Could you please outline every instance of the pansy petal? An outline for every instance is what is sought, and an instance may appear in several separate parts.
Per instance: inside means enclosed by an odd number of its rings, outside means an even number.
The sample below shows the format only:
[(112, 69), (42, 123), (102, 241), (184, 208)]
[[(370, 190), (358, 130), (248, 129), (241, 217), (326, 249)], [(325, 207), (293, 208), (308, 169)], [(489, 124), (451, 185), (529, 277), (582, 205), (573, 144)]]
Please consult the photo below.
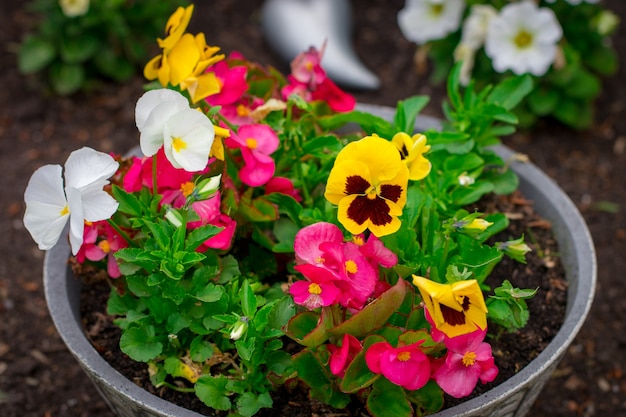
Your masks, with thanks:
[(66, 187), (66, 192), (70, 209), (70, 242), (73, 256), (77, 254), (83, 242), (84, 230), (84, 219), (81, 195), (80, 191), (78, 189)]
[(65, 179), (66, 187), (71, 187), (82, 191), (92, 186), (99, 188), (106, 184), (108, 179), (117, 171), (119, 164), (115, 159), (108, 154), (86, 147), (84, 147), (71, 153), (65, 164)]
[(135, 107), (135, 120), (137, 128), (141, 132), (152, 111), (163, 102), (171, 102), (171, 105), (179, 111), (189, 107), (188, 100), (183, 95), (176, 91), (165, 88), (146, 91), (138, 100)]

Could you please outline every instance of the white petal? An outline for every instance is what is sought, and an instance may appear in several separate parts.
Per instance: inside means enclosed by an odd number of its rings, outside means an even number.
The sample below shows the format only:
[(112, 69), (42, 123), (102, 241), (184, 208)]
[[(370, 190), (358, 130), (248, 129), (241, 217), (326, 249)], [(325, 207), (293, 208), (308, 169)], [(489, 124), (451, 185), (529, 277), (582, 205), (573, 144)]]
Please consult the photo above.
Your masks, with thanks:
[(26, 209), (23, 221), (26, 228), (41, 250), (47, 250), (53, 247), (61, 235), (69, 214), (64, 209), (68, 204), (63, 190), (62, 169), (60, 165), (46, 165), (35, 171), (31, 177), (24, 194)]
[(156, 105), (152, 110), (146, 120), (141, 131), (140, 138), (140, 145), (143, 155), (150, 156), (156, 154), (164, 142), (164, 131), (165, 125), (172, 116), (182, 111), (191, 110), (186, 102), (184, 107), (178, 102), (170, 100), (171, 101), (164, 101)]
[[(101, 189), (89, 189), (81, 193), (81, 198), (84, 220), (94, 222), (109, 219), (116, 211), (119, 205), (119, 203), (110, 195)], [(72, 206), (70, 204), (70, 210), (72, 210)]]
[(136, 103), (135, 112), (136, 125), (139, 131), (141, 132), (150, 114), (155, 107), (165, 101), (170, 101), (181, 107), (181, 111), (184, 107), (189, 107), (188, 100), (183, 95), (176, 91), (164, 88), (162, 89), (150, 90), (143, 94)]
[(84, 226), (84, 218), (81, 197), (81, 193), (79, 190), (72, 188), (67, 188), (66, 191), (70, 208), (70, 235), (69, 237), (73, 255), (77, 254), (83, 242)]
[(65, 164), (65, 173), (66, 187), (70, 187), (82, 190), (94, 186), (99, 188), (108, 183), (107, 179), (111, 177), (116, 171), (119, 165), (109, 154), (99, 152), (87, 147), (84, 147), (71, 153)]
[[(205, 115), (195, 110), (190, 109), (178, 113), (169, 119), (165, 128), (165, 138), (164, 149), (167, 159), (177, 168), (182, 168), (189, 172), (195, 172), (203, 170), (207, 166), (209, 154), (214, 140), (215, 133), (213, 125)], [(175, 138), (184, 142), (185, 144), (184, 148), (176, 149), (173, 143)]]

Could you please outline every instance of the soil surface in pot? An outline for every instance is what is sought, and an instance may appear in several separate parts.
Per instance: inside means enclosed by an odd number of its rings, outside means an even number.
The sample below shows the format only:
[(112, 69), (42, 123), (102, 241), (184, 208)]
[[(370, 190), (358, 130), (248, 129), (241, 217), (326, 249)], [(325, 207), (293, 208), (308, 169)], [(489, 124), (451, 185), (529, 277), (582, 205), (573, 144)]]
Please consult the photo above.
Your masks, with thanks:
[[(125, 85), (105, 84), (101, 90), (68, 98), (50, 96), (33, 86), (32, 79), (18, 75), (15, 53), (18, 44), (36, 25), (36, 17), (25, 9), (26, 2), (4, 1), (0, 3), (0, 81), (0, 164), (5, 178), (0, 184), (0, 236), (0, 380), (0, 413), (4, 417), (38, 417), (47, 416), (114, 417), (63, 344), (54, 327), (46, 309), (41, 278), (43, 257), (22, 225), (24, 188), (32, 172), (42, 164), (63, 163), (71, 151), (81, 146), (90, 146), (103, 151), (124, 151), (136, 145), (138, 136), (134, 122), (134, 104), (141, 94), (143, 81), (139, 75)], [(613, 41), (621, 60), (619, 72), (605, 81), (596, 109), (596, 123), (588, 131), (573, 131), (552, 120), (545, 120), (530, 132), (522, 132), (504, 140), (509, 147), (529, 155), (531, 160), (556, 180), (579, 208), (588, 224), (596, 246), (599, 268), (596, 298), (588, 320), (529, 414), (535, 416), (626, 416), (626, 288), (623, 277), (626, 266), (626, 186), (626, 83), (626, 1), (606, 0), (602, 3), (621, 17), (622, 24)], [(405, 0), (354, 0), (354, 46), (358, 55), (381, 79), (382, 88), (373, 92), (354, 92), (359, 102), (391, 105), (410, 94), (431, 94), (432, 99), (425, 113), (440, 117), (443, 86), (430, 86), (427, 75), (416, 74), (412, 61), (415, 48), (400, 35), (395, 15)], [(197, 2), (191, 30), (205, 32), (209, 43), (220, 45), (226, 53), (237, 49), (249, 58), (284, 69), (288, 68), (270, 50), (262, 35), (259, 21), (260, 1), (214, 0), (210, 2)]]
[[(510, 221), (508, 229), (493, 238), (493, 242), (510, 240), (524, 235), (532, 251), (527, 256), (527, 264), (521, 264), (506, 257), (496, 267), (485, 283), (493, 288), (508, 278), (514, 287), (537, 289), (535, 297), (527, 301), (531, 318), (525, 329), (512, 333), (504, 332), (495, 339), (488, 340), (492, 347), (494, 357), (500, 372), (494, 381), (485, 385), (479, 383), (471, 398), (499, 384), (512, 376), (525, 366), (540, 353), (556, 334), (564, 319), (567, 294), (567, 284), (558, 254), (558, 248), (551, 232), (550, 223), (538, 216), (533, 210), (532, 203), (519, 194), (507, 196), (485, 198), (475, 209), (480, 212), (489, 213), (496, 210), (506, 214)], [(106, 302), (111, 288), (101, 272), (91, 274), (91, 268), (73, 262), (73, 266), (77, 274), (85, 282), (81, 296), (81, 313), (86, 334), (102, 357), (127, 378), (152, 393), (184, 407), (209, 415), (227, 415), (209, 409), (193, 394), (185, 394), (169, 389), (155, 389), (150, 381), (146, 364), (134, 362), (119, 350), (120, 330), (112, 322), (113, 318), (106, 313)], [(368, 415), (362, 404), (355, 397), (345, 410), (336, 410), (307, 398), (305, 385), (288, 390), (280, 389), (273, 393), (274, 405), (272, 409), (262, 409), (258, 416), (313, 416), (317, 415), (356, 416)], [(445, 408), (454, 405), (461, 401), (445, 395)], [(497, 326), (489, 326), (490, 332), (499, 332)], [(184, 386), (184, 381), (168, 381), (180, 383)]]

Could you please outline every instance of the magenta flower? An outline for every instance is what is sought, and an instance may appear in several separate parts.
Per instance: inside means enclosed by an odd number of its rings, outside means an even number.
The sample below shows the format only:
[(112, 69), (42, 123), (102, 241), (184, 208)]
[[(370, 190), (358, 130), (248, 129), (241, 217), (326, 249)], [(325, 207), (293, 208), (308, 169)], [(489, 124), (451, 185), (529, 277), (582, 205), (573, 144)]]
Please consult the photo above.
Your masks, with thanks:
[(314, 87), (322, 83), (327, 78), (326, 73), (321, 66), (321, 62), (325, 46), (325, 44), (319, 52), (315, 47), (310, 47), (308, 51), (301, 53), (294, 58), (290, 65), (291, 67), (291, 74), (296, 81)]
[(343, 234), (339, 227), (333, 224), (325, 222), (318, 222), (303, 228), (296, 234), (294, 242), (294, 249), (297, 262), (300, 264), (306, 263), (314, 265), (323, 265), (325, 261), (323, 252), (320, 248), (321, 244), (326, 243), (341, 243), (345, 240)]
[(254, 187), (264, 185), (274, 175), (275, 169), (275, 164), (273, 159), (269, 155), (275, 151), (279, 145), (279, 140), (277, 135), (268, 125), (256, 124), (254, 125), (244, 125), (240, 126), (237, 133), (232, 133), (225, 143), (228, 147), (240, 149), (245, 164), (239, 173), (241, 180), (247, 185)]
[(265, 184), (265, 190), (266, 194), (277, 193), (288, 195), (294, 198), (298, 202), (303, 201), (297, 189), (296, 190), (293, 183), (290, 179), (283, 177), (273, 177)]
[[(379, 238), (372, 234), (371, 234), (365, 243), (359, 247), (364, 256), (368, 258), (373, 267), (378, 267), (378, 265), (382, 266), (386, 268), (391, 268), (397, 264), (398, 259), (396, 254), (384, 246), (383, 242)], [(355, 238), (356, 243), (364, 241), (362, 235)]]
[(112, 278), (119, 278), (121, 275), (118, 264), (113, 254), (120, 249), (127, 247), (127, 242), (105, 221), (85, 224), (83, 243), (76, 256), (79, 263), (84, 263), (86, 259), (96, 262), (106, 259), (107, 263), (107, 274)]
[(324, 278), (320, 278), (316, 281), (312, 281), (304, 280), (295, 282), (290, 286), (289, 291), (293, 297), (296, 304), (305, 306), (310, 310), (334, 304), (341, 293), (339, 289), (334, 285), (332, 280), (325, 280)]
[[(248, 89), (248, 85), (246, 81), (247, 69), (245, 66), (239, 66), (235, 65), (230, 67), (227, 61), (221, 61), (206, 69), (207, 72), (213, 72), (221, 85), (221, 89), (219, 93), (207, 96), (205, 100), (212, 106), (221, 105), (230, 105), (238, 101)], [(232, 54), (228, 60), (231, 61)]]
[(330, 361), (330, 369), (333, 374), (342, 378), (345, 374), (346, 369), (350, 364), (356, 355), (358, 355), (362, 349), (362, 346), (358, 339), (349, 334), (344, 334), (341, 345), (340, 347), (333, 344), (328, 344), (328, 349), (331, 354)]
[(499, 372), (494, 362), (490, 345), (483, 341), (487, 330), (479, 330), (470, 333), (445, 339), (445, 344), (448, 350), (445, 361), (434, 373), (434, 378), (439, 386), (448, 394), (456, 398), (462, 398), (472, 393), (479, 379), (483, 384), (494, 380)]
[(347, 112), (353, 110), (356, 105), (356, 98), (340, 89), (330, 78), (326, 78), (312, 93), (312, 101), (325, 101), (331, 109), (336, 112)]
[(220, 211), (221, 198), (221, 194), (218, 190), (210, 199), (194, 202), (191, 206), (193, 210), (200, 216), (200, 221), (190, 222), (186, 225), (190, 229), (209, 224), (224, 228), (219, 233), (205, 241), (197, 250), (203, 252), (210, 248), (223, 250), (227, 250), (231, 246), (236, 228), (236, 221)]
[(368, 368), (374, 373), (381, 374), (394, 384), (401, 386), (408, 390), (416, 390), (424, 386), (429, 380), (431, 372), (429, 358), (418, 348), (423, 342), (422, 340), (412, 344), (395, 348), (386, 342), (381, 342), (373, 344), (366, 352), (365, 357)]

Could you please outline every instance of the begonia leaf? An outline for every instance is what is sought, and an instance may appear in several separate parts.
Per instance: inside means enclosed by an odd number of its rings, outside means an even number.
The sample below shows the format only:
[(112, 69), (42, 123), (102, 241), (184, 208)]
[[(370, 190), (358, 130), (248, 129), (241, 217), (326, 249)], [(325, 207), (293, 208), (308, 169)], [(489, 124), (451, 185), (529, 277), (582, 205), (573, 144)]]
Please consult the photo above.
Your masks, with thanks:
[(344, 408), (350, 400), (349, 396), (333, 388), (334, 388), (327, 368), (314, 353), (307, 349), (293, 356), (293, 364), (298, 374), (298, 377), (302, 380), (309, 386), (311, 398), (320, 400), (336, 408)]
[(409, 401), (406, 396), (405, 391), (402, 387), (394, 384), (385, 378), (379, 378), (373, 385), (373, 390), (367, 398), (367, 408), (373, 417), (409, 417), (413, 416), (413, 409)]
[(423, 387), (418, 390), (410, 391), (406, 393), (408, 399), (414, 404), (416, 416), (420, 417), (435, 413), (443, 407), (444, 403), (444, 397), (442, 389), (437, 384), (434, 380), (431, 380)]

